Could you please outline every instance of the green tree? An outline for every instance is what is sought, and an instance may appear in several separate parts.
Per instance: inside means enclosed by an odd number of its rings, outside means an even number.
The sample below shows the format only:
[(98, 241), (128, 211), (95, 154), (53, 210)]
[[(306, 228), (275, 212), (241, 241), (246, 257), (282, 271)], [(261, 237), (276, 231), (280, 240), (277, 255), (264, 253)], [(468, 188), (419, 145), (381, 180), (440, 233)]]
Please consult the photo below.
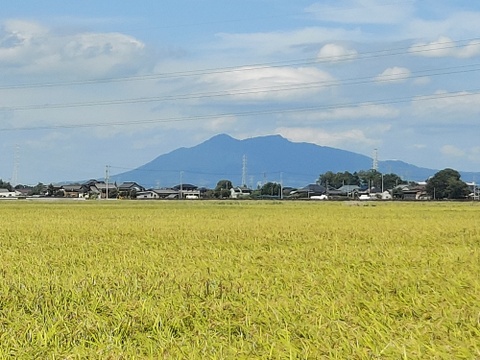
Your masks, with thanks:
[(56, 196), (56, 191), (54, 185), (51, 183), (50, 183), (47, 188), (47, 196)]
[(461, 177), (458, 171), (450, 168), (447, 168), (438, 172), (432, 177), (427, 181), (426, 190), (427, 194), (434, 199), (458, 199), (465, 198), (469, 193), (468, 185), (460, 179)]
[(230, 195), (230, 190), (233, 186), (232, 182), (229, 180), (224, 179), (219, 181), (218, 181), (216, 186), (214, 190), (214, 196), (217, 198), (228, 198)]
[(320, 175), (318, 181), (317, 179), (317, 184), (324, 186), (325, 186), (328, 184), (332, 186), (336, 186), (334, 184), (336, 181), (336, 174), (331, 171), (327, 171), (326, 173)]
[(408, 183), (407, 182), (401, 179), (401, 177), (396, 174), (392, 173), (388, 174), (384, 174), (383, 177), (383, 188), (386, 189), (392, 189), (399, 185), (404, 184)]
[(4, 181), (0, 179), (0, 188), (6, 189), (11, 192), (12, 190), (13, 192), (13, 186), (8, 182), (4, 182)]
[(349, 172), (348, 171), (335, 173), (329, 171), (324, 174), (320, 175), (317, 184), (327, 187), (328, 186), (333, 187), (337, 189), (344, 185), (360, 185), (360, 181), (357, 175)]
[(260, 190), (260, 194), (262, 195), (273, 196), (280, 196), (282, 190), (282, 186), (278, 183), (268, 182), (262, 186)]
[(376, 170), (372, 169), (366, 171), (362, 170), (357, 173), (355, 173), (359, 178), (361, 184), (368, 186), (369, 188), (373, 188), (374, 187), (378, 189), (381, 189), (382, 185), (382, 174)]
[(215, 191), (222, 190), (227, 189), (225, 190), (230, 190), (233, 186), (231, 181), (229, 180), (224, 179), (218, 181), (216, 187), (215, 186)]
[(43, 183), (39, 182), (38, 184), (31, 188), (31, 189), (28, 194), (31, 195), (42, 195), (46, 193), (47, 188)]

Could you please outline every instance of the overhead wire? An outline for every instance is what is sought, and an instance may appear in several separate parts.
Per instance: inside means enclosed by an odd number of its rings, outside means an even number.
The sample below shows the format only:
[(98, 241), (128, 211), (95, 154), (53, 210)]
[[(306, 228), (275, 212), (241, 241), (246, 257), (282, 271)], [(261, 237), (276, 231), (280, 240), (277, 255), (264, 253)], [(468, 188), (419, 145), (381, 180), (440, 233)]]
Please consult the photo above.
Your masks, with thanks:
[(273, 68), (292, 66), (309, 65), (334, 62), (339, 62), (356, 60), (366, 60), (383, 57), (434, 52), (450, 49), (463, 47), (467, 45), (480, 45), (480, 37), (466, 39), (437, 41), (432, 49), (432, 44), (419, 44), (410, 46), (357, 53), (353, 54), (336, 55), (292, 60), (247, 64), (241, 64), (233, 66), (182, 71), (177, 71), (145, 75), (140, 75), (124, 77), (117, 77), (61, 82), (11, 84), (0, 86), (0, 90), (7, 90), (31, 88), (89, 85), (93, 84), (153, 80), (183, 77), (189, 77), (238, 72), (245, 72)]
[[(3, 110), (18, 111), (115, 105), (169, 101), (234, 96), (255, 95), (270, 92), (292, 91), (323, 87), (367, 84), (375, 82), (388, 82), (396, 80), (400, 77), (417, 78), (428, 76), (441, 76), (480, 71), (480, 64), (471, 64), (458, 66), (399, 73), (377, 77), (360, 77), (293, 84), (275, 85), (277, 86), (225, 90), (163, 96), (119, 99), (72, 103), (43, 104), (3, 107)], [(352, 61), (352, 54), (311, 59), (306, 59), (287, 62), (274, 62), (258, 64), (156, 74), (128, 77), (124, 77), (67, 82), (26, 84), (0, 86), (0, 90), (95, 84), (101, 83), (125, 81), (136, 81), (187, 76), (202, 76), (206, 75), (248, 71), (274, 67), (280, 67), (297, 65), (316, 64), (323, 62)], [(42, 126), (38, 127), (10, 128), (4, 128), (0, 131), (6, 131), (65, 128), (96, 127), (100, 126), (140, 124), (200, 120), (213, 117), (258, 115), (263, 114), (272, 114), (283, 112), (321, 110), (339, 108), (349, 106), (364, 106), (365, 102), (361, 103), (338, 104), (310, 107), (270, 110), (262, 110), (234, 113), (215, 114), (185, 117), (98, 123)], [(480, 45), (480, 38), (471, 38), (462, 40), (435, 42), (435, 47), (430, 44), (422, 44), (406, 47), (374, 51), (355, 54), (355, 60), (379, 57), (422, 53), (460, 47), (473, 44)], [(370, 101), (369, 104), (392, 104), (407, 101), (418, 101), (418, 95), (417, 100), (413, 97)], [(472, 95), (464, 92), (460, 95), (453, 93), (448, 97), (476, 95), (476, 89)], [(438, 97), (442, 98), (446, 95), (436, 95), (432, 98)], [(427, 101), (432, 96), (424, 96)]]
[(480, 71), (480, 64), (471, 64), (451, 67), (423, 70), (412, 72), (398, 72), (394, 74), (371, 77), (361, 77), (311, 82), (296, 84), (289, 84), (266, 87), (249, 88), (241, 89), (229, 89), (218, 91), (171, 95), (160, 97), (151, 97), (129, 98), (88, 102), (72, 103), (43, 104), (8, 107), (3, 108), (12, 111), (18, 111), (83, 107), (115, 105), (122, 105), (140, 103), (187, 100), (218, 97), (235, 96), (256, 95), (265, 93), (302, 90), (322, 87), (324, 88), (341, 85), (346, 86), (374, 83), (386, 83), (398, 80), (399, 78), (403, 80), (417, 78), (458, 74)]
[(49, 125), (43, 126), (8, 128), (0, 128), (0, 131), (23, 131), (42, 130), (101, 127), (110, 126), (121, 126), (145, 124), (197, 121), (208, 119), (231, 117), (241, 117), (257, 115), (268, 115), (289, 113), (296, 112), (322, 111), (356, 107), (368, 107), (382, 105), (390, 105), (411, 102), (416, 102), (465, 97), (480, 95), (480, 89), (466, 90), (462, 92), (441, 94), (408, 97), (376, 100), (372, 101), (348, 103), (341, 103), (319, 106), (260, 110), (243, 112), (211, 114), (181, 117), (175, 117), (114, 122), (86, 123), (80, 124)]

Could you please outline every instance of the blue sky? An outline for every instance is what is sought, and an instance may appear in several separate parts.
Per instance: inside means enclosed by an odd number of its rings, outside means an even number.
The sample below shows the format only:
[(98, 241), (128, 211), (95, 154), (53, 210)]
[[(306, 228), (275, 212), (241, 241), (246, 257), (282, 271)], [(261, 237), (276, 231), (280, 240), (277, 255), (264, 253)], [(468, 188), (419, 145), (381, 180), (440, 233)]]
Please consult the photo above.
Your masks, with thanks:
[(396, 0), (293, 1), (271, 0), (244, 1), (93, 1), (71, 2), (45, 0), (2, 3), (0, 22), (0, 179), (20, 183), (52, 182), (103, 177), (107, 164), (114, 174), (132, 169), (179, 147), (191, 147), (219, 133), (226, 133), (239, 139), (270, 134), (279, 134), (293, 141), (303, 141), (352, 151), (371, 156), (376, 148), (380, 160), (399, 159), (419, 166), (440, 169), (450, 167), (464, 171), (480, 171), (480, 72), (480, 4), (470, 1)]

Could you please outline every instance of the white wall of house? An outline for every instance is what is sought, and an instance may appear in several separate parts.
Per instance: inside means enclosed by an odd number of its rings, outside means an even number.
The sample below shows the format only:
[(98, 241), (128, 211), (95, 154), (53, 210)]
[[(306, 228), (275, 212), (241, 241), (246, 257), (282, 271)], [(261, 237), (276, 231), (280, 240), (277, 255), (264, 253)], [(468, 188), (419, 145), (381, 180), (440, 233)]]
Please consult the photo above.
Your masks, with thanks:
[(3, 192), (0, 192), (0, 198), (6, 198), (17, 197), (22, 195), (21, 193), (16, 191), (13, 192), (7, 191)]
[(159, 199), (159, 195), (153, 191), (145, 191), (147, 192), (143, 192), (137, 193), (136, 198), (139, 199)]

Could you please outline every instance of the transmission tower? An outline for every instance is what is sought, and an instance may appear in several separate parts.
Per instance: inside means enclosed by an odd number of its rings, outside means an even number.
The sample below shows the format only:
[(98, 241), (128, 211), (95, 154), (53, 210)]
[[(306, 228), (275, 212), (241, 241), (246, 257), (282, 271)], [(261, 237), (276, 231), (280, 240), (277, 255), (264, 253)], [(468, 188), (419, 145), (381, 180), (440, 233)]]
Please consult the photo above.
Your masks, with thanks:
[(246, 155), (243, 155), (242, 168), (242, 187), (247, 187), (247, 159)]
[(376, 171), (378, 171), (378, 151), (375, 147), (373, 157), (373, 162), (372, 169)]

